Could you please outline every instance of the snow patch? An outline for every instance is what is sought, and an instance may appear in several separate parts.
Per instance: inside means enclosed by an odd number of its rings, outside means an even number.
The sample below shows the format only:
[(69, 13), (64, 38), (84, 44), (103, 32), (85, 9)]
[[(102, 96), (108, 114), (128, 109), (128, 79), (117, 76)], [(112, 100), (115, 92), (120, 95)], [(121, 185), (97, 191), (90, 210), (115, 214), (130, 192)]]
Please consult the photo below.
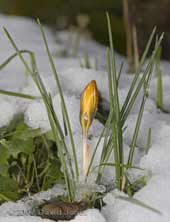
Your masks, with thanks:
[(101, 213), (96, 209), (89, 209), (87, 210), (82, 212), (78, 214), (75, 218), (76, 219), (74, 219), (69, 222), (105, 222), (105, 220)]
[(14, 116), (18, 111), (17, 107), (15, 106), (17, 105), (8, 101), (3, 100), (5, 99), (0, 98), (0, 127), (2, 127), (8, 125), (13, 118)]

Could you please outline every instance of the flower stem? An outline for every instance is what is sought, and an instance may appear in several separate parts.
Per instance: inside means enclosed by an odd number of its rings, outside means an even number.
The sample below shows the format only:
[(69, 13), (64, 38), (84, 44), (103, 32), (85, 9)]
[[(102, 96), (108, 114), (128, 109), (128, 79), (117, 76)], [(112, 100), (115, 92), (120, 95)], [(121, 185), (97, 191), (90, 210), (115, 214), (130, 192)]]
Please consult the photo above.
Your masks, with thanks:
[(90, 160), (89, 146), (88, 143), (88, 135), (86, 131), (84, 134), (83, 132), (83, 174), (86, 178), (87, 174)]

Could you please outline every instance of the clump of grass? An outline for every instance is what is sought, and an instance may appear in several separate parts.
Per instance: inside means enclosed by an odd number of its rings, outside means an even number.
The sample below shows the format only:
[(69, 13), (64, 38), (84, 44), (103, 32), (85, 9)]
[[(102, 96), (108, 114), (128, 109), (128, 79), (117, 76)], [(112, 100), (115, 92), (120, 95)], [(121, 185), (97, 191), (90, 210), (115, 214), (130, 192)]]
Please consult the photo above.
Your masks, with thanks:
[(71, 163), (69, 154), (68, 149), (64, 140), (64, 133), (62, 129), (58, 119), (54, 111), (53, 103), (50, 94), (48, 94), (40, 77), (38, 69), (36, 64), (36, 60), (33, 52), (29, 52), (32, 64), (32, 66), (30, 67), (19, 50), (12, 38), (6, 29), (4, 29), (6, 34), (15, 50), (25, 67), (28, 73), (30, 74), (38, 88), (40, 92), (46, 108), (54, 139), (55, 142), (58, 149), (58, 153), (62, 166), (66, 185), (68, 193), (68, 197), (71, 202), (74, 198), (75, 188), (75, 181), (78, 180), (79, 173), (78, 170), (77, 161), (75, 153), (75, 147), (71, 128), (65, 103), (62, 91), (59, 82), (57, 74), (52, 57), (48, 47), (46, 39), (40, 23), (39, 23), (46, 47), (47, 53), (49, 57), (50, 64), (55, 78), (58, 89), (60, 94), (61, 102), (63, 110), (63, 117), (65, 121), (69, 137), (71, 142), (73, 154), (74, 161), (75, 175), (73, 172), (73, 166)]
[[(144, 71), (142, 76), (140, 76), (140, 72), (141, 68), (145, 62), (147, 54), (149, 49), (155, 33), (155, 28), (151, 35), (135, 75), (122, 107), (120, 107), (119, 100), (119, 94), (118, 87), (117, 74), (115, 65), (115, 61), (111, 29), (110, 20), (107, 13), (108, 27), (109, 33), (110, 47), (107, 51), (108, 72), (108, 76), (110, 101), (110, 113), (108, 118), (104, 129), (99, 140), (105, 132), (105, 137), (104, 141), (103, 150), (101, 157), (97, 180), (98, 184), (101, 180), (105, 165), (114, 166), (115, 170), (116, 180), (116, 187), (120, 190), (126, 191), (127, 186), (129, 190), (129, 185), (127, 180), (126, 175), (127, 170), (133, 168), (133, 159), (137, 140), (139, 131), (144, 109), (145, 103), (148, 96), (148, 91), (153, 68), (156, 55), (162, 40), (163, 35), (160, 37), (155, 46), (155, 48), (149, 61)], [(139, 93), (143, 90), (143, 96), (138, 114), (138, 116), (131, 143), (129, 155), (127, 163), (124, 162), (123, 143), (123, 132), (126, 121), (131, 111)], [(112, 152), (114, 152), (114, 163), (108, 163), (108, 160)], [(100, 142), (96, 145), (96, 148), (92, 157), (92, 162), (95, 155), (95, 153)], [(111, 134), (109, 133), (111, 130)]]

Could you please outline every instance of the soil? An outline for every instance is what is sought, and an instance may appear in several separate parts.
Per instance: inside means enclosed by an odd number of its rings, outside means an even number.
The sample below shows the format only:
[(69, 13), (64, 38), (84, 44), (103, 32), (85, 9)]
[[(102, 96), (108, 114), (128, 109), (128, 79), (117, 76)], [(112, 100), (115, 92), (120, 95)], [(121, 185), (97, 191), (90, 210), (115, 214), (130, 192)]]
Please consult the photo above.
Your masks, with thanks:
[(43, 218), (51, 219), (56, 221), (61, 220), (70, 220), (74, 218), (78, 213), (87, 209), (87, 204), (84, 202), (75, 202), (71, 203), (60, 201), (49, 201), (47, 202), (46, 202), (42, 205), (40, 207), (37, 213), (37, 214)]

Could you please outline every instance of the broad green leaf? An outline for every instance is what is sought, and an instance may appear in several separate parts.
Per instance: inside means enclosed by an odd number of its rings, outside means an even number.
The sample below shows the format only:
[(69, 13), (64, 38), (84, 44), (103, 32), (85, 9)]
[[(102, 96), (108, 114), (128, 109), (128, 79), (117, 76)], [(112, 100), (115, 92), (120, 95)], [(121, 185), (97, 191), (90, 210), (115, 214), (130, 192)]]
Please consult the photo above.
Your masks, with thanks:
[(52, 131), (51, 130), (46, 133), (45, 134), (47, 139), (55, 142), (55, 139)]
[(7, 161), (8, 157), (9, 159), (10, 154), (8, 149), (6, 149), (8, 148), (0, 144), (0, 168), (2, 164), (3, 166)]
[(8, 170), (9, 169), (9, 165), (7, 163), (3, 164), (0, 163), (0, 175), (6, 177), (10, 176), (9, 175)]
[(18, 199), (19, 198), (19, 194), (15, 192), (7, 191), (3, 192), (0, 192), (0, 201), (4, 202), (5, 201), (12, 201), (10, 200), (14, 201)]
[(28, 140), (30, 138), (34, 138), (42, 134), (42, 132), (38, 129), (33, 129), (28, 127), (24, 122), (20, 122), (17, 126), (15, 131), (12, 134), (14, 139), (15, 138), (22, 140)]
[(12, 179), (8, 177), (5, 177), (0, 175), (0, 201), (4, 201), (15, 200), (19, 197), (19, 193), (18, 192), (19, 188), (16, 182)]
[(34, 152), (35, 148), (33, 141), (33, 139), (22, 140), (18, 139), (13, 139), (11, 142), (11, 146), (13, 155), (16, 154), (20, 153), (21, 152), (27, 154), (32, 154)]
[(23, 120), (23, 114), (18, 114), (14, 116), (14, 117), (8, 125), (1, 128), (0, 129), (0, 138), (6, 137), (6, 133), (7, 134), (11, 132), (14, 131), (18, 123), (18, 122)]
[(0, 176), (0, 193), (3, 192), (12, 191), (16, 191), (18, 190), (18, 186), (16, 182), (12, 179), (8, 177), (6, 177)]

